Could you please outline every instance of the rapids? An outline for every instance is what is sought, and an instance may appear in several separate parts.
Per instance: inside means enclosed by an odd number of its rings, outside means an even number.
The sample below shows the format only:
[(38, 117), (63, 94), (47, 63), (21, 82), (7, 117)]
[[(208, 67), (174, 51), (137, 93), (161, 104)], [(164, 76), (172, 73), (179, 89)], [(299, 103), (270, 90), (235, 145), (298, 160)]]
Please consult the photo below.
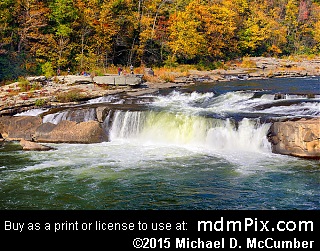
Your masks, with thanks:
[[(46, 152), (23, 152), (16, 143), (2, 145), (0, 149), (0, 209), (7, 209), (320, 209), (320, 168), (319, 161), (301, 159), (293, 157), (273, 154), (266, 136), (272, 121), (280, 119), (310, 117), (320, 117), (319, 97), (320, 98), (319, 77), (296, 79), (276, 79), (253, 81), (234, 81), (219, 83), (203, 83), (185, 88), (164, 90), (141, 97), (135, 109), (123, 108), (126, 101), (120, 96), (104, 97), (87, 102), (86, 108), (64, 110), (43, 116), (44, 122), (57, 123), (62, 120), (77, 120), (81, 118), (85, 121), (96, 119), (96, 115), (90, 107), (100, 103), (111, 104), (113, 108), (106, 117), (103, 125), (108, 133), (110, 141), (97, 144), (52, 144), (57, 150)], [(37, 116), (48, 111), (36, 109), (19, 115)], [(280, 99), (275, 98), (278, 93), (282, 94)]]

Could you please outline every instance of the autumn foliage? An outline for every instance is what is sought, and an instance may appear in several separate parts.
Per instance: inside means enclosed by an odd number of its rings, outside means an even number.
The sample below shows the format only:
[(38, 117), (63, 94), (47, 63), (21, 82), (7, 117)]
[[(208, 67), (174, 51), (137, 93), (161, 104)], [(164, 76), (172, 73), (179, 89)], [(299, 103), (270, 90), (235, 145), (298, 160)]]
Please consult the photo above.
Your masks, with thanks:
[(201, 64), (210, 67), (216, 62), (247, 56), (283, 56), (295, 54), (320, 54), (320, 1), (304, 0), (196, 0), (36, 0), (0, 0), (0, 81), (27, 74), (45, 74), (44, 69), (49, 69), (65, 71), (69, 68), (73, 73), (104, 68), (114, 65), (155, 66), (185, 64)]

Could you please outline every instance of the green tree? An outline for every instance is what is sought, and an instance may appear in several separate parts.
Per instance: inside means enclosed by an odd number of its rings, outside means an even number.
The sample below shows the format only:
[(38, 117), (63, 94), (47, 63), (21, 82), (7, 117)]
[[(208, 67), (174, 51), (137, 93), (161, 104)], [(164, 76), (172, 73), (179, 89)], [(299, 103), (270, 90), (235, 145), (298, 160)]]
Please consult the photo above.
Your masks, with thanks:
[(74, 6), (72, 0), (54, 0), (50, 6), (51, 12), (50, 16), (53, 26), (54, 34), (54, 38), (55, 44), (53, 44), (56, 51), (56, 60), (57, 68), (64, 67), (68, 64), (68, 56), (72, 48), (72, 44), (70, 42), (71, 36), (73, 32), (73, 26), (74, 22), (77, 18), (76, 8)]
[(288, 2), (286, 6), (285, 14), (285, 18), (284, 22), (286, 27), (287, 27), (287, 37), (288, 43), (287, 47), (288, 49), (288, 53), (290, 53), (290, 51), (297, 52), (298, 44), (298, 38), (297, 36), (299, 24), (298, 18), (299, 12), (299, 4), (298, 0), (288, 0)]
[(12, 8), (10, 8), (13, 4), (14, 0), (1, 0), (0, 3), (0, 55), (2, 54), (6, 54), (10, 49), (10, 45), (12, 42), (12, 33), (14, 28), (13, 23), (14, 18), (13, 15)]

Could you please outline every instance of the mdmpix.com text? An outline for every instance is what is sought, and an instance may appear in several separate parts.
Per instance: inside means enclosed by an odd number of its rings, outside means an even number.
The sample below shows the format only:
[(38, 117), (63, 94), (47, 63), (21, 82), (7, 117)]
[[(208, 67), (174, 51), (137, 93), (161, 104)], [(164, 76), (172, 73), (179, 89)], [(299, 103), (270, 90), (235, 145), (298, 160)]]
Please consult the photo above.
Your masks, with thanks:
[(232, 220), (225, 220), (222, 216), (221, 219), (216, 221), (198, 221), (198, 231), (230, 231), (234, 232), (239, 231), (253, 231), (257, 232), (268, 231), (277, 231), (282, 232), (286, 231), (313, 232), (314, 226), (313, 221), (305, 221), (301, 220), (297, 221), (278, 221), (275, 223), (268, 221), (258, 220), (258, 218), (244, 218), (244, 220), (240, 220), (236, 221)]

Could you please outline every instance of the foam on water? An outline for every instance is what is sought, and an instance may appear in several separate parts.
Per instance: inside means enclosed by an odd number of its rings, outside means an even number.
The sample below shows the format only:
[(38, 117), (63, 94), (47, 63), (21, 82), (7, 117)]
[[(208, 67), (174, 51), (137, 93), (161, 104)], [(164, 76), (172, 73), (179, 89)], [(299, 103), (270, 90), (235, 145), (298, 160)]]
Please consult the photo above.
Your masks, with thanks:
[[(210, 92), (202, 94), (197, 92), (187, 93), (182, 93), (175, 91), (167, 96), (158, 96), (151, 105), (151, 107), (159, 107), (174, 112), (181, 112), (195, 115), (205, 112), (209, 112), (218, 114), (233, 113), (249, 113), (254, 114), (260, 112), (281, 114), (293, 117), (309, 115), (312, 116), (319, 116), (320, 112), (319, 100), (315, 98), (310, 100), (314, 102), (302, 102), (307, 98), (302, 95), (285, 95), (283, 100), (275, 100), (273, 95), (269, 94), (265, 94), (260, 97), (255, 97), (255, 92), (249, 91), (241, 91), (229, 92), (219, 95), (215, 95), (214, 93)], [(301, 100), (301, 102), (293, 105), (279, 105), (280, 102), (284, 102), (287, 100)], [(256, 110), (256, 107), (261, 107), (268, 104), (268, 108)]]
[(15, 116), (37, 116), (49, 110), (47, 109), (42, 109), (38, 108), (40, 109), (33, 109), (23, 112), (13, 115)]
[(180, 149), (187, 149), (191, 152), (219, 156), (229, 159), (230, 154), (240, 156), (246, 156), (246, 158), (238, 158), (238, 164), (247, 164), (249, 155), (251, 155), (252, 159), (257, 159), (257, 155), (265, 156), (271, 153), (271, 147), (266, 135), (271, 124), (260, 124), (258, 120), (244, 119), (238, 124), (231, 120), (224, 120), (208, 118), (183, 114), (176, 114), (164, 112), (142, 112), (118, 111), (114, 118), (112, 127), (110, 131), (110, 137), (111, 141), (123, 141), (125, 145), (129, 142), (134, 142), (139, 145), (144, 145), (165, 146), (173, 149), (176, 147)]
[[(242, 83), (236, 86), (231, 83), (219, 83), (223, 87), (205, 93), (197, 92), (182, 92), (174, 91), (166, 96), (155, 96), (145, 100), (145, 107), (139, 111), (118, 110), (115, 105), (103, 124), (110, 137), (110, 141), (96, 144), (49, 144), (57, 150), (44, 152), (22, 151), (18, 147), (4, 144), (0, 152), (1, 187), (0, 191), (1, 209), (319, 209), (319, 163), (311, 161), (272, 153), (266, 136), (270, 125), (260, 115), (272, 117), (274, 112), (284, 118), (304, 114), (318, 115), (319, 103), (314, 97), (306, 102), (299, 96), (300, 89), (295, 89), (298, 96), (290, 95), (278, 101), (265, 89), (275, 87), (268, 84), (258, 86), (259, 93), (248, 89), (253, 87)], [(78, 107), (81, 114), (73, 113), (72, 109), (45, 117), (45, 121), (59, 121), (67, 119), (95, 119), (91, 110)], [(92, 103), (115, 103), (121, 99), (103, 98), (92, 100)], [(291, 88), (292, 84), (283, 82), (281, 87)], [(307, 87), (299, 84), (293, 87)], [(214, 116), (222, 113), (226, 116)]]

